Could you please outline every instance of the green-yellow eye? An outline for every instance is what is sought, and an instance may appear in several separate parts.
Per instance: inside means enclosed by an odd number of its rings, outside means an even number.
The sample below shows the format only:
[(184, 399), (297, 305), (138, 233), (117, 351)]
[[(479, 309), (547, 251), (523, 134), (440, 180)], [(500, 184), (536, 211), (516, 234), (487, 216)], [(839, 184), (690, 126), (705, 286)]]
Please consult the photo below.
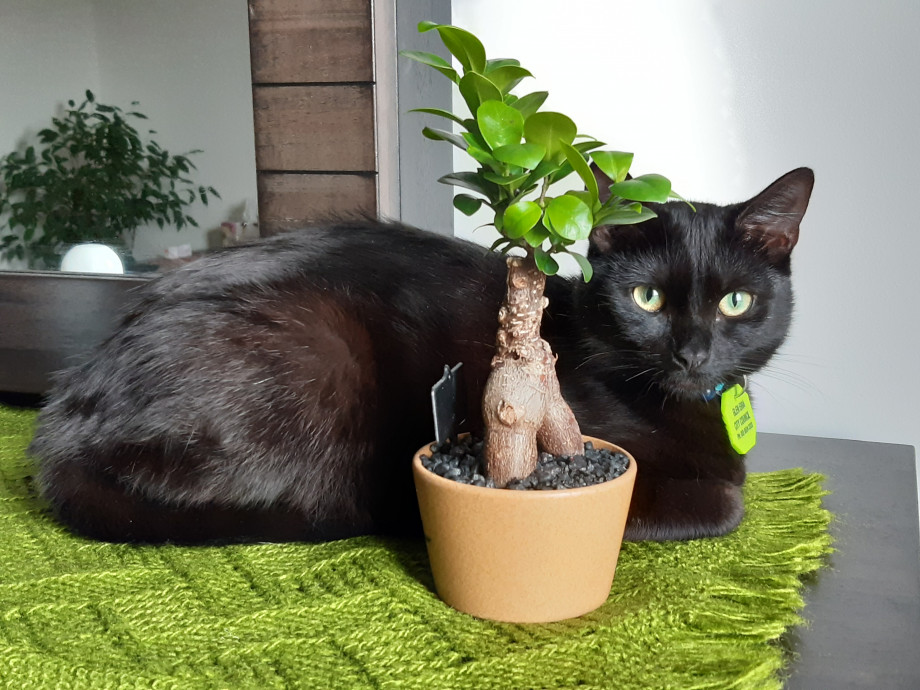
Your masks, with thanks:
[(652, 313), (660, 311), (664, 305), (664, 294), (653, 286), (643, 285), (634, 288), (632, 294), (634, 300), (639, 307), (648, 312)]
[(731, 317), (738, 317), (750, 310), (754, 300), (753, 295), (744, 291), (735, 291), (725, 295), (720, 302), (718, 306), (720, 311), (726, 316)]

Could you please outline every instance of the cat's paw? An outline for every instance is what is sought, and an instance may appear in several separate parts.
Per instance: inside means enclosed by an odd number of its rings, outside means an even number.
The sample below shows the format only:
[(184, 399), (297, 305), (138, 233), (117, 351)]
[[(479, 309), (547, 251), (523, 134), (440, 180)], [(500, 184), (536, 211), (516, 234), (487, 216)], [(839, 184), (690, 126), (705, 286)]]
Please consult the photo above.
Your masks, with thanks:
[(744, 501), (741, 487), (722, 481), (707, 481), (669, 480), (657, 486), (653, 500), (638, 501), (631, 509), (626, 528), (624, 538), (631, 541), (651, 540), (656, 541), (679, 540), (722, 536), (736, 529), (744, 517)]

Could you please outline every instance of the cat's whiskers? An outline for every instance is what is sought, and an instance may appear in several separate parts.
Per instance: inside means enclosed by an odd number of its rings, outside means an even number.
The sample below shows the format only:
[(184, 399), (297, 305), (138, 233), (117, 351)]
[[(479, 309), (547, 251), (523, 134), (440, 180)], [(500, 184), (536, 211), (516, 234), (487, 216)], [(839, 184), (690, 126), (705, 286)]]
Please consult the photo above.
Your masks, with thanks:
[(653, 367), (649, 367), (625, 379), (628, 383), (635, 379), (647, 374), (656, 372), (656, 369)]
[[(820, 389), (811, 381), (803, 376), (798, 372), (792, 371), (780, 366), (772, 360), (763, 366), (755, 365), (741, 361), (742, 362), (738, 372), (750, 375), (756, 372), (757, 376), (781, 382), (797, 389), (804, 393), (815, 394), (820, 393)], [(766, 387), (760, 386), (761, 388), (766, 389)]]
[(804, 393), (813, 394), (820, 394), (820, 389), (812, 382), (799, 376), (798, 374), (771, 367), (766, 367), (758, 372), (759, 376), (781, 382), (794, 388)]
[(608, 364), (608, 369), (627, 369), (634, 368), (635, 365), (627, 361), (622, 361), (623, 355), (640, 355), (647, 354), (639, 350), (611, 349), (607, 349), (590, 354), (583, 358), (581, 362), (574, 369), (579, 369), (588, 363), (599, 358), (608, 356), (621, 359), (615, 364)]

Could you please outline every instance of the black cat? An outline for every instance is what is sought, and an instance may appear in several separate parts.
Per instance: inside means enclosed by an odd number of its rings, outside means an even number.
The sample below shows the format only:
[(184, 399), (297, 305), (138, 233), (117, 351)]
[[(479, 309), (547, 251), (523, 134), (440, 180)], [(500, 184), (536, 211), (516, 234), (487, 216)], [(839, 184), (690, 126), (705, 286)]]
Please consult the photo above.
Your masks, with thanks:
[[(419, 530), (409, 457), (432, 437), (429, 389), (447, 364), (464, 361), (468, 401), (479, 401), (489, 367), (505, 275), (503, 258), (472, 244), (391, 224), (368, 222), (309, 229), (211, 255), (143, 286), (118, 329), (88, 363), (62, 374), (43, 411), (30, 451), (40, 462), (39, 487), (58, 517), (78, 533), (105, 540), (190, 543), (249, 540), (316, 540), (370, 533), (396, 533)], [(611, 440), (634, 453), (640, 468), (627, 530), (629, 539), (681, 539), (726, 534), (742, 519), (743, 458), (731, 448), (715, 401), (703, 397), (718, 384), (734, 384), (763, 366), (784, 340), (791, 316), (790, 257), (813, 185), (812, 171), (802, 168), (785, 175), (748, 203), (729, 206), (671, 203), (654, 207), (659, 217), (640, 225), (596, 230), (588, 254), (596, 272), (592, 281), (549, 279), (543, 332), (557, 354), (561, 387), (585, 433)]]

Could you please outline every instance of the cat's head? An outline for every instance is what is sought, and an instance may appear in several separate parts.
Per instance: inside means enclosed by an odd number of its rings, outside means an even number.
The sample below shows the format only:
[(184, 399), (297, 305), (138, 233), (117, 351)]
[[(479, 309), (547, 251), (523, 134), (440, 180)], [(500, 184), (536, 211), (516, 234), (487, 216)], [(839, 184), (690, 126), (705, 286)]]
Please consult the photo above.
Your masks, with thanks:
[[(583, 293), (585, 307), (594, 311), (592, 333), (586, 342), (600, 367), (607, 363), (609, 375), (676, 397), (694, 399), (720, 383), (733, 383), (763, 366), (785, 339), (791, 318), (793, 300), (790, 275), (790, 254), (798, 239), (799, 229), (815, 181), (811, 170), (803, 167), (783, 176), (747, 202), (728, 206), (697, 203), (695, 212), (687, 203), (677, 202), (650, 206), (659, 216), (640, 225), (599, 228), (592, 235), (589, 254), (596, 274)], [(607, 189), (611, 181), (601, 179), (601, 189)]]

